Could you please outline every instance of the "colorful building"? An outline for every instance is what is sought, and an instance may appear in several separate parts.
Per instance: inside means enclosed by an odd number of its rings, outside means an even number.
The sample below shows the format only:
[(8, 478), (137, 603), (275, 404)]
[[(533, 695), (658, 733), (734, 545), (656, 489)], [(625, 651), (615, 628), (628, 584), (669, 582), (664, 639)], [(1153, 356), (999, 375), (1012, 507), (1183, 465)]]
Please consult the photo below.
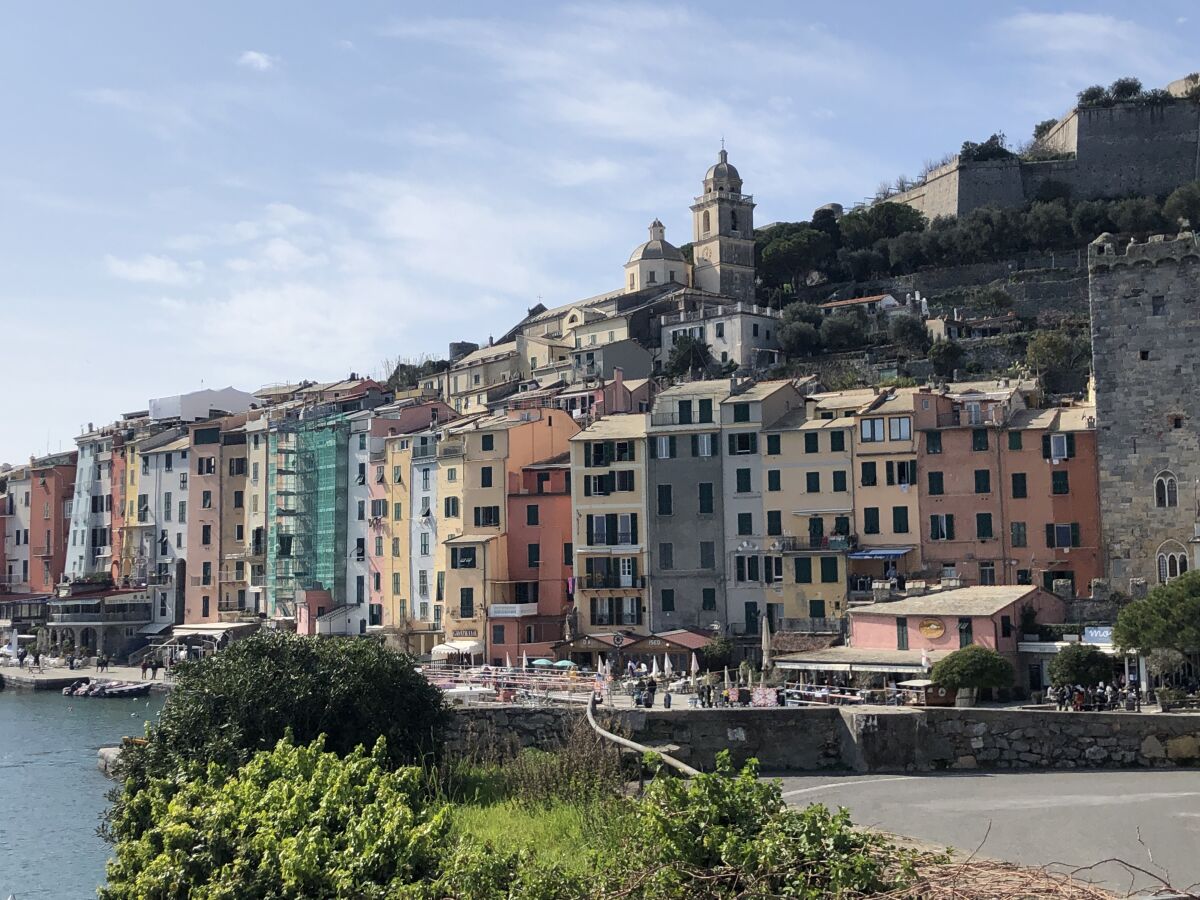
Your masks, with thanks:
[(29, 530), (33, 537), (29, 578), (30, 589), (35, 592), (52, 592), (63, 579), (71, 529), (72, 505), (76, 482), (78, 451), (72, 451), (33, 459), (30, 464), (30, 491)]

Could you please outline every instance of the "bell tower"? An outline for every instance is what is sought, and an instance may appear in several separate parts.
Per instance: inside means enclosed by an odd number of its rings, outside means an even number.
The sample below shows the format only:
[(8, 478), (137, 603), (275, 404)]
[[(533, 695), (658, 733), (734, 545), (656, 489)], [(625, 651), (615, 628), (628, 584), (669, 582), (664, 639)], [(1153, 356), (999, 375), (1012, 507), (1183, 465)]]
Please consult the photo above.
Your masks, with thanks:
[(691, 207), (693, 214), (693, 285), (697, 288), (752, 304), (755, 299), (755, 273), (753, 219), (754, 197), (742, 193), (742, 180), (736, 168), (729, 163), (723, 140), (718, 162), (707, 170), (704, 180), (704, 192)]

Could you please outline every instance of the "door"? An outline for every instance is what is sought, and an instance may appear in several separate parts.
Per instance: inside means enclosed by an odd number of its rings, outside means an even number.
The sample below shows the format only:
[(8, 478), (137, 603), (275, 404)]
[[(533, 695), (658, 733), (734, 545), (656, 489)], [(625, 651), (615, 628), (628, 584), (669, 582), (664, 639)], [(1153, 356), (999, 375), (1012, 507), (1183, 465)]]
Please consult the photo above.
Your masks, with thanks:
[(810, 547), (822, 547), (824, 534), (823, 521), (823, 517), (810, 517), (808, 524), (809, 539)]
[(756, 634), (759, 630), (759, 620), (758, 603), (754, 601), (748, 601), (744, 603), (745, 631), (746, 634)]
[(634, 575), (634, 557), (623, 557), (618, 560), (619, 565), (620, 587), (632, 587)]

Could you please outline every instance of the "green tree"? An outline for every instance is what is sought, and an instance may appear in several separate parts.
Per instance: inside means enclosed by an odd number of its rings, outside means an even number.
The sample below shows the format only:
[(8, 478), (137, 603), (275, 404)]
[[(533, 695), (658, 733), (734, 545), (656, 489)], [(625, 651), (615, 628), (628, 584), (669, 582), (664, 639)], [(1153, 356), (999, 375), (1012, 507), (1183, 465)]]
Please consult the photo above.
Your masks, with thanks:
[(1078, 105), (1081, 107), (1104, 105), (1110, 101), (1110, 97), (1106, 88), (1101, 85), (1093, 85), (1079, 92), (1077, 96)]
[(777, 330), (777, 336), (786, 355), (790, 357), (798, 357), (812, 355), (820, 348), (820, 326), (823, 316), (819, 309), (809, 304), (793, 303), (783, 309), (782, 318)]
[(688, 335), (681, 335), (676, 338), (664, 370), (669, 376), (678, 378), (687, 376), (714, 375), (722, 368), (713, 358), (708, 344), (701, 340)]
[(1001, 132), (997, 132), (981, 143), (967, 141), (963, 143), (959, 155), (960, 163), (982, 162), (1015, 158), (1015, 154), (1007, 148), (1006, 136)]
[(928, 353), (928, 357), (936, 373), (944, 377), (950, 376), (959, 365), (964, 355), (964, 350), (957, 342), (950, 340), (938, 340), (933, 343)]
[(794, 293), (810, 271), (821, 269), (830, 261), (833, 248), (832, 240), (826, 232), (805, 226), (767, 244), (762, 250), (762, 274), (766, 282), (773, 284), (790, 284)]
[(386, 388), (393, 391), (416, 387), (422, 379), (434, 374), (449, 370), (449, 361), (427, 358), (418, 360), (406, 360), (397, 362), (393, 368), (385, 384)]
[(1080, 643), (1072, 643), (1065, 647), (1054, 657), (1049, 666), (1049, 675), (1052, 683), (1056, 685), (1093, 685), (1111, 680), (1113, 673), (1113, 664), (1111, 658), (1094, 646)]
[(1112, 218), (1111, 211), (1111, 204), (1098, 200), (1082, 201), (1076, 204), (1071, 213), (1072, 227), (1077, 238), (1082, 241), (1090, 242), (1103, 233), (1119, 230)]
[(850, 250), (862, 250), (874, 247), (879, 240), (893, 238), (903, 233), (923, 230), (926, 222), (925, 217), (918, 210), (905, 204), (892, 202), (880, 202), (846, 214), (837, 222), (843, 245)]
[(1041, 378), (1048, 389), (1057, 392), (1078, 390), (1086, 383), (1090, 356), (1090, 344), (1087, 339), (1064, 329), (1038, 331), (1029, 341), (1026, 347), (1026, 364)]
[(864, 346), (867, 341), (865, 331), (861, 322), (857, 316), (845, 313), (836, 313), (823, 319), (820, 330), (821, 343), (830, 350), (847, 350)]
[(1139, 233), (1161, 230), (1165, 224), (1159, 204), (1151, 197), (1133, 197), (1119, 201), (1112, 206), (1111, 215), (1119, 231)]
[(1040, 141), (1050, 133), (1058, 123), (1058, 119), (1051, 118), (1042, 121), (1035, 125), (1033, 132), (1033, 137), (1035, 141)]
[(961, 688), (979, 689), (1007, 687), (1014, 682), (1014, 671), (1011, 663), (996, 651), (973, 643), (948, 655), (933, 666), (931, 679), (950, 690), (957, 690)]
[(1126, 76), (1115, 80), (1108, 88), (1107, 95), (1116, 101), (1126, 101), (1136, 99), (1143, 93), (1143, 86), (1139, 78)]
[(719, 671), (731, 664), (734, 650), (732, 642), (726, 637), (718, 635), (712, 639), (697, 651), (698, 661), (706, 671), (713, 672)]
[(1168, 223), (1172, 225), (1181, 224), (1186, 221), (1192, 230), (1200, 230), (1200, 181), (1193, 181), (1179, 187), (1168, 196), (1163, 208), (1163, 214)]
[(914, 271), (927, 262), (926, 251), (926, 234), (918, 232), (906, 232), (894, 238), (887, 242), (888, 257), (891, 265), (891, 271), (895, 274), (904, 274)]
[(1114, 643), (1121, 649), (1146, 653), (1158, 649), (1171, 649), (1186, 653), (1200, 649), (1200, 570), (1190, 571), (1166, 584), (1158, 585), (1144, 598), (1131, 601), (1120, 610), (1114, 628)]
[(1069, 246), (1074, 243), (1075, 236), (1070, 216), (1065, 203), (1061, 201), (1033, 203), (1025, 217), (1025, 228), (1031, 246), (1041, 249), (1045, 249)]
[(325, 751), (322, 738), (302, 747), (281, 739), (272, 750), (259, 752), (235, 773), (216, 765), (198, 770), (192, 779), (155, 778), (138, 799), (150, 814), (143, 828), (122, 838), (108, 866), (108, 883), (98, 892), (102, 900), (141, 900), (145, 898), (191, 898), (195, 900), (340, 897), (375, 898), (430, 895), (405, 892), (405, 886), (420, 884), (436, 874), (450, 828), (449, 814), (426, 803), (420, 769), (388, 770), (391, 754), (381, 738), (370, 755), (361, 748), (345, 756)]
[(928, 350), (932, 343), (930, 336), (923, 322), (917, 317), (910, 315), (901, 315), (893, 318), (889, 326), (889, 332), (891, 340), (902, 348), (912, 353), (923, 354)]
[(361, 744), (373, 745), (380, 736), (387, 739), (386, 749), (391, 765), (419, 760), (440, 750), (442, 731), (449, 719), (440, 692), (419, 673), (412, 657), (386, 649), (375, 641), (344, 638), (324, 639), (263, 630), (202, 661), (181, 665), (173, 689), (156, 723), (148, 727), (147, 744), (126, 749), (120, 762), (125, 791), (117, 796), (111, 816), (115, 838), (146, 808), (136, 795), (155, 778), (167, 778), (214, 763), (232, 769), (244, 763), (255, 751), (269, 749), (290, 731), (298, 742), (308, 743), (323, 735), (328, 750), (345, 755)]

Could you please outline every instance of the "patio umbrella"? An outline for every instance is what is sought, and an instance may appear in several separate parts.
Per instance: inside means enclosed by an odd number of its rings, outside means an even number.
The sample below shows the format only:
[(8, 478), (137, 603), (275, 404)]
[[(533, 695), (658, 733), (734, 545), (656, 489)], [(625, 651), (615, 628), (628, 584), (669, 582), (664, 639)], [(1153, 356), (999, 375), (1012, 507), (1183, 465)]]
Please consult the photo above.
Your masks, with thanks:
[(528, 668), (530, 664), (528, 658), (527, 651), (522, 656), (522, 668)]
[(692, 652), (691, 659), (690, 670), (693, 676), (697, 675), (701, 669), (695, 652)]
[(772, 663), (771, 654), (771, 637), (770, 626), (768, 617), (764, 616), (762, 619), (762, 669), (765, 671), (769, 669)]
[(657, 657), (655, 654), (652, 658), (652, 666), (650, 674), (652, 678), (658, 678), (660, 674)]
[(928, 671), (932, 666), (927, 649), (922, 648), (921, 665), (924, 670)]
[(669, 678), (673, 675), (674, 669), (671, 661), (669, 655), (664, 655), (664, 666), (663, 671), (665, 676)]
[(551, 660), (542, 658), (534, 660), (531, 665), (535, 667), (550, 667), (554, 665), (554, 664)]
[(564, 659), (565, 660), (560, 660), (553, 663), (553, 667), (558, 668), (573, 668), (577, 666), (573, 661)]
[(727, 691), (730, 687), (730, 679), (728, 667), (727, 665), (724, 669), (724, 687)]
[(506, 652), (505, 665), (507, 669), (512, 669), (512, 664), (510, 654)]
[(748, 670), (747, 680), (748, 678), (748, 687), (753, 689), (754, 685), (754, 674), (752, 668)]

